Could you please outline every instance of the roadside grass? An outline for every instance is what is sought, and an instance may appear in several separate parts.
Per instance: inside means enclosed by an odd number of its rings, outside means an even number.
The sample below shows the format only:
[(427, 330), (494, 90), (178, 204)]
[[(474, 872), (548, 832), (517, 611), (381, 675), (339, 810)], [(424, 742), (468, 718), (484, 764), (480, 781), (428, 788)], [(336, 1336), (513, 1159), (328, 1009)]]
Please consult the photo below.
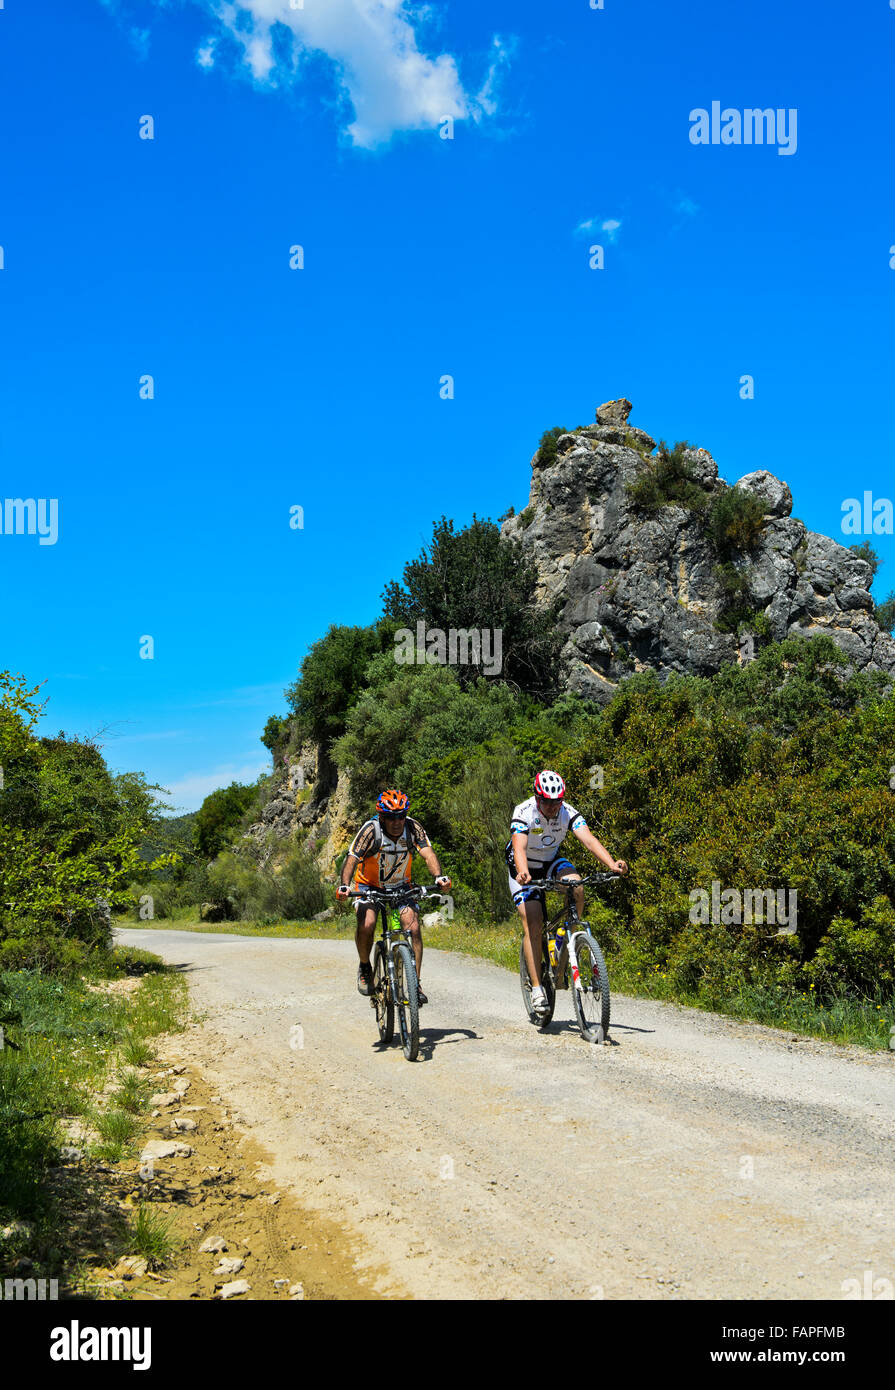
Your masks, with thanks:
[(170, 1262), (180, 1243), (171, 1235), (173, 1219), (155, 1211), (145, 1203), (141, 1203), (134, 1221), (133, 1232), (133, 1243), (135, 1252), (145, 1258), (150, 1269), (155, 1270)]
[[(676, 989), (660, 966), (644, 970), (641, 957), (629, 957), (623, 947), (617, 950), (605, 949), (612, 992), (690, 1007), (834, 1043), (855, 1045), (874, 1050), (888, 1050), (890, 1031), (895, 1024), (895, 1000), (880, 993), (865, 1000), (840, 990), (818, 1000), (813, 993), (741, 983), (735, 993), (712, 996)], [(426, 946), (480, 958), (516, 973), (522, 930), (513, 921), (484, 924), (455, 920), (424, 930)], [(325, 922), (283, 922), (272, 926), (243, 921), (211, 924), (188, 918), (140, 924), (150, 927), (252, 936), (305, 939), (344, 939), (353, 937), (354, 913), (344, 912)], [(610, 909), (594, 905), (588, 909), (598, 941), (602, 939), (600, 921), (612, 922)], [(610, 939), (619, 935), (617, 926), (605, 934)], [(133, 926), (132, 922), (122, 919), (119, 926)]]
[[(118, 948), (93, 958), (84, 975), (57, 976), (27, 969), (0, 975), (19, 1022), (7, 1028), (7, 1046), (0, 1047), (0, 1271), (12, 1271), (19, 1259), (30, 1259), (29, 1276), (58, 1278), (69, 1288), (79, 1264), (130, 1251), (136, 1238), (120, 1211), (105, 1208), (94, 1178), (103, 1165), (132, 1157), (151, 1088), (137, 1070), (153, 1061), (152, 1038), (183, 1027), (188, 992), (183, 976), (146, 951)], [(84, 1157), (60, 1167), (60, 1147), (75, 1146)], [(115, 983), (129, 976), (140, 980), (131, 994)]]

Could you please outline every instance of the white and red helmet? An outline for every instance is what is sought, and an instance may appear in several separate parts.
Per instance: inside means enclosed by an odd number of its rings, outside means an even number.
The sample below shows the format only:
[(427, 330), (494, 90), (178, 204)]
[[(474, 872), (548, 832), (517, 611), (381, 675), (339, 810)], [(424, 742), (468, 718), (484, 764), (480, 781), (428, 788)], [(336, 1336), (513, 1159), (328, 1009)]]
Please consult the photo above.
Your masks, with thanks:
[(536, 775), (534, 782), (534, 791), (536, 795), (550, 801), (562, 800), (565, 795), (565, 784), (562, 778), (556, 772), (549, 770), (543, 770)]

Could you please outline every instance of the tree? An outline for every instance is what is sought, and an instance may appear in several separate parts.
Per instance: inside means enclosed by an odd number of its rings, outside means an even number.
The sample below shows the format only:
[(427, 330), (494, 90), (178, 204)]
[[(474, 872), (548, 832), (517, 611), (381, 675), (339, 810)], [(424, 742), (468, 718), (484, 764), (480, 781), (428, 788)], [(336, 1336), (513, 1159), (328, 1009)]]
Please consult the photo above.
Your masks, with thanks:
[(232, 838), (244, 815), (256, 799), (257, 787), (234, 782), (228, 787), (215, 790), (206, 797), (195, 817), (193, 824), (193, 843), (198, 853), (207, 859), (214, 859)]
[(326, 747), (344, 731), (346, 715), (356, 702), (365, 685), (365, 673), (371, 659), (383, 651), (390, 641), (391, 629), (379, 623), (368, 626), (331, 626), (326, 635), (311, 646), (302, 663), (300, 677), (284, 692), (300, 731)]
[[(123, 906), (128, 900), (128, 885), (139, 863), (139, 847), (162, 807), (140, 774), (112, 777), (98, 749), (90, 740), (40, 739), (34, 733), (41, 712), (36, 689), (28, 689), (23, 678), (3, 671), (0, 675), (0, 765), (3, 775), (0, 797), (0, 939), (13, 936), (39, 941), (43, 947), (53, 937), (72, 938), (89, 946), (106, 946), (109, 938), (107, 907)], [(170, 857), (163, 856), (156, 865), (170, 863)]]
[[(447, 633), (451, 629), (486, 629), (501, 633), (502, 679), (516, 683), (524, 691), (543, 693), (557, 688), (561, 683), (559, 655), (563, 640), (552, 620), (556, 614), (546, 614), (534, 604), (539, 575), (533, 562), (526, 557), (519, 538), (504, 538), (493, 521), (473, 517), (472, 524), (457, 532), (452, 521), (444, 517), (434, 525), (432, 540), (419, 556), (404, 566), (403, 583), (391, 582), (383, 593), (385, 617), (397, 625), (413, 628), (418, 621)], [(462, 685), (472, 684), (482, 673), (481, 668), (470, 664), (456, 668)]]
[(859, 558), (863, 560), (869, 564), (871, 568), (871, 581), (875, 578), (878, 568), (882, 562), (878, 554), (870, 543), (866, 541), (861, 543), (851, 545), (847, 548)]

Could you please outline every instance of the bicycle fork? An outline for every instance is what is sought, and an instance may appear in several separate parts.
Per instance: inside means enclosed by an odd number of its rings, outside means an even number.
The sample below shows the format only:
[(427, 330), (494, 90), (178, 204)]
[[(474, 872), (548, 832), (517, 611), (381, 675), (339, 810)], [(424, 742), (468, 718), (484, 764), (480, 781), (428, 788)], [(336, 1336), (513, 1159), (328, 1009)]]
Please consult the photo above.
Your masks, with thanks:
[(580, 923), (576, 922), (574, 930), (570, 932), (567, 945), (568, 955), (568, 966), (571, 976), (571, 988), (577, 990), (579, 994), (585, 993), (581, 983), (575, 946), (575, 936), (581, 928)]

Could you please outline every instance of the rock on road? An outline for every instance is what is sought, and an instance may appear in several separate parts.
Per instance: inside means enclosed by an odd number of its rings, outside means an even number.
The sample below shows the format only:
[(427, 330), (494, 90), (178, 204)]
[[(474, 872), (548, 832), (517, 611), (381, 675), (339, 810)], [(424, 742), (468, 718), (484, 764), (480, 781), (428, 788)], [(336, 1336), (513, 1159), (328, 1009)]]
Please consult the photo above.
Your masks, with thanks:
[(397, 1044), (381, 1049), (370, 1003), (356, 993), (354, 942), (129, 929), (116, 932), (119, 943), (147, 948), (186, 970), (193, 1005), (206, 1019), (184, 1039), (185, 1054), (201, 1066), (271, 1156), (270, 1177), (308, 1209), (336, 1219), (357, 1239), (358, 1263), (381, 1293), (427, 1298), (843, 1298), (846, 1280), (895, 1280), (893, 1113), (895, 1109), (895, 1056), (829, 1045), (675, 1006), (622, 997), (613, 1000), (612, 1045), (589, 1046), (572, 1024), (571, 996), (561, 991), (551, 1029), (542, 1035), (524, 1017), (517, 977), (487, 962), (427, 949), (423, 979), (431, 1002), (421, 1012), (421, 1060), (408, 1064)]

